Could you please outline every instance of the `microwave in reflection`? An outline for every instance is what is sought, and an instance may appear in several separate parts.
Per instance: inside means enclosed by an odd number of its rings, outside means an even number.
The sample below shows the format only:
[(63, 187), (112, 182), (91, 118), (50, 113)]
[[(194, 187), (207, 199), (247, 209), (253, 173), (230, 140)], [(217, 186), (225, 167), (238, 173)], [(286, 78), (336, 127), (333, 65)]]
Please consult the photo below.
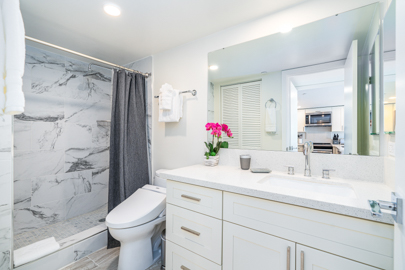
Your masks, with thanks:
[(306, 113), (305, 124), (306, 127), (317, 126), (331, 126), (332, 122), (332, 114), (330, 111), (326, 112), (319, 112), (321, 111), (317, 112)]

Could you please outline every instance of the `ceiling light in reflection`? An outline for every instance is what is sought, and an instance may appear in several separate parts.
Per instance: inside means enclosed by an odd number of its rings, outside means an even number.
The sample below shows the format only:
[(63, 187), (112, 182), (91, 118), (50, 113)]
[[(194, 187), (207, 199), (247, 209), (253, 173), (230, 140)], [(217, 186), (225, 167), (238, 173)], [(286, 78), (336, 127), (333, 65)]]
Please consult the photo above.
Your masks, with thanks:
[(117, 6), (112, 4), (108, 4), (104, 6), (104, 10), (108, 15), (115, 16), (119, 16), (121, 13), (120, 8)]
[(396, 97), (391, 97), (388, 99), (396, 99)]
[(209, 66), (209, 69), (212, 70), (217, 70), (218, 68), (218, 66), (216, 65), (213, 65)]

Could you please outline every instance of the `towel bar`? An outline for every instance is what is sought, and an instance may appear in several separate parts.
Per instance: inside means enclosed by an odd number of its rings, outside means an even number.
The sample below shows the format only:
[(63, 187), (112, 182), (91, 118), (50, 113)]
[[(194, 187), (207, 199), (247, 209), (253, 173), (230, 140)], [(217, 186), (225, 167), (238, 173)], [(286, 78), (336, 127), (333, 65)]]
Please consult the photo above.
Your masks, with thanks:
[[(190, 93), (194, 96), (198, 95), (197, 94), (197, 91), (195, 90), (189, 90), (185, 91), (181, 91), (180, 94), (189, 93)], [(158, 96), (154, 96), (154, 98), (159, 98), (159, 94)]]

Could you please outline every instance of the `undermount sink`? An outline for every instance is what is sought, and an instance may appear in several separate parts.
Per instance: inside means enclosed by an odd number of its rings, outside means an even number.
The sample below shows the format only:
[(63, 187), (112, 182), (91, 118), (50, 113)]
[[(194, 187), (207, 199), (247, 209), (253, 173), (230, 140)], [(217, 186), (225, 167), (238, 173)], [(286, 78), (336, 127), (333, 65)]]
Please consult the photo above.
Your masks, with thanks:
[(310, 179), (312, 178), (307, 179), (295, 177), (273, 175), (265, 178), (257, 182), (260, 184), (286, 188), (295, 189), (303, 191), (307, 191), (319, 193), (327, 195), (331, 195), (349, 198), (356, 198), (356, 195), (353, 189), (348, 185), (331, 182), (327, 182), (322, 180)]

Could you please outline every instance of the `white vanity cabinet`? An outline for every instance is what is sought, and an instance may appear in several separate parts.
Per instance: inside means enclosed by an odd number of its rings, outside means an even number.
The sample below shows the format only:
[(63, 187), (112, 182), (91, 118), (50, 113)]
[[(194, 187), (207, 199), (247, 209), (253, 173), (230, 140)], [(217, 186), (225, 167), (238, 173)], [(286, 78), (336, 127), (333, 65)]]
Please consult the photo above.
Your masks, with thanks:
[(280, 269), (301, 270), (313, 269), (350, 270), (393, 269), (393, 226), (381, 223), (283, 203), (168, 180), (167, 185), (167, 211), (166, 234), (168, 241), (166, 255), (166, 270), (181, 269), (232, 270), (269, 269), (276, 270)]
[(227, 222), (224, 222), (223, 229), (223, 269), (236, 270), (261, 269), (283, 270), (288, 269), (293, 269), (295, 265), (295, 244), (296, 243), (266, 234), (244, 227)]

